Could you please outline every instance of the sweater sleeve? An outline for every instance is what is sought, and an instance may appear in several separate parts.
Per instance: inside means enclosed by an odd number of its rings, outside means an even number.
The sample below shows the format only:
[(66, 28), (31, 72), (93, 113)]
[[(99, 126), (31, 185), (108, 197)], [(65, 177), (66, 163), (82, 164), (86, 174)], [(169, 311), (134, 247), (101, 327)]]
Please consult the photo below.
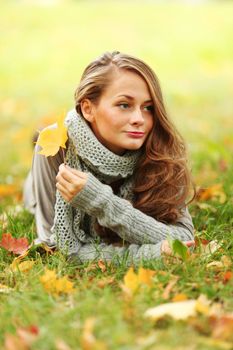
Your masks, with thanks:
[(69, 259), (71, 259), (83, 263), (92, 261), (97, 260), (110, 261), (114, 264), (121, 264), (123, 261), (127, 266), (134, 265), (138, 265), (146, 261), (155, 259), (160, 257), (161, 253), (161, 242), (155, 244), (145, 244), (141, 245), (131, 244), (128, 246), (118, 247), (113, 245), (109, 245), (104, 243), (96, 244), (93, 243), (89, 244), (83, 244), (76, 253), (69, 255)]
[(96, 217), (100, 225), (109, 228), (115, 232), (124, 240), (130, 243), (141, 245), (150, 244), (154, 245), (169, 237), (175, 239), (179, 239), (183, 241), (193, 240), (193, 226), (191, 218), (186, 208), (183, 210), (184, 214), (177, 223), (172, 225), (162, 223), (134, 208), (130, 202), (113, 194), (113, 192), (110, 186), (103, 184), (91, 174), (89, 172), (87, 182), (85, 186), (70, 202), (71, 205), (82, 210), (88, 214)]

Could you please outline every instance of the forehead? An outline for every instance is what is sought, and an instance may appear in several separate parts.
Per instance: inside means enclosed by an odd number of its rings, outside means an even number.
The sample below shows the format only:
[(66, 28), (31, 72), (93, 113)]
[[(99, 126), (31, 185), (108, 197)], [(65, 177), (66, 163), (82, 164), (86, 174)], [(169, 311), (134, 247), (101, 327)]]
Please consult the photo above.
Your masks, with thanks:
[(148, 100), (151, 99), (150, 91), (146, 82), (143, 77), (136, 72), (125, 69), (115, 69), (111, 75), (110, 83), (105, 91), (102, 96), (108, 98), (115, 98), (119, 95), (127, 95), (131, 96), (136, 99)]

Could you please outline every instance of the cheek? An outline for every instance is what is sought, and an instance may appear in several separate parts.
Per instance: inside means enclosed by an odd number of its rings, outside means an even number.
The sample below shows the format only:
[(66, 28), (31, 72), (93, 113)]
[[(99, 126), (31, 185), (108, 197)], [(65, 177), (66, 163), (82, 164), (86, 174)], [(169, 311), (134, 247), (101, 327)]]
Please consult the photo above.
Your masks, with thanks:
[(151, 130), (152, 130), (154, 122), (154, 118), (152, 115), (148, 118), (147, 123), (147, 127), (149, 133)]

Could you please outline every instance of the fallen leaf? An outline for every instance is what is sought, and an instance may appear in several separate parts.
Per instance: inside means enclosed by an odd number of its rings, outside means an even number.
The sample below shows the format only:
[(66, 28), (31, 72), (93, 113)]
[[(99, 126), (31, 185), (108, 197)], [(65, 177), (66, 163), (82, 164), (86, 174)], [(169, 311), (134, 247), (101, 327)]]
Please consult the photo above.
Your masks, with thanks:
[(131, 292), (135, 292), (137, 289), (139, 285), (139, 282), (137, 274), (134, 271), (133, 267), (130, 267), (123, 279), (124, 281), (124, 286), (130, 290)]
[(173, 276), (165, 288), (163, 292), (162, 297), (164, 299), (169, 299), (170, 295), (171, 292), (173, 288), (177, 282), (179, 278), (178, 276)]
[(64, 340), (59, 339), (57, 340), (56, 341), (56, 350), (71, 350), (71, 349), (68, 344), (63, 341)]
[(166, 315), (171, 317), (177, 320), (184, 320), (192, 316), (196, 316), (198, 312), (204, 314), (206, 314), (208, 306), (208, 303), (206, 298), (202, 296), (201, 296), (196, 300), (188, 300), (168, 303), (162, 304), (157, 306), (153, 308), (149, 308), (145, 313), (144, 316), (153, 320), (157, 320), (162, 318), (166, 316)]
[(195, 308), (196, 304), (196, 300), (185, 300), (187, 301), (182, 301), (170, 303), (163, 304), (147, 310), (144, 315), (149, 318), (153, 320), (157, 320), (167, 315), (173, 317), (174, 319), (181, 320), (187, 319), (188, 317), (197, 315), (196, 314), (196, 310)]
[(233, 277), (233, 272), (231, 271), (226, 271), (223, 275), (223, 283), (225, 284), (230, 281)]
[(218, 242), (217, 240), (212, 240), (214, 241), (211, 241), (207, 244), (201, 244), (199, 247), (201, 253), (210, 255), (214, 253), (216, 251), (222, 246), (222, 242)]
[(133, 293), (138, 289), (140, 285), (143, 285), (152, 286), (153, 281), (152, 278), (155, 274), (154, 270), (145, 269), (141, 267), (139, 268), (138, 273), (138, 274), (135, 273), (133, 267), (130, 267), (124, 277), (124, 284), (121, 286), (123, 291), (127, 293), (127, 290)]
[(186, 294), (182, 293), (179, 293), (173, 296), (175, 297), (172, 298), (172, 302), (176, 302), (188, 300), (188, 296)]
[(85, 320), (83, 331), (82, 333), (80, 343), (81, 341), (81, 346), (82, 350), (105, 350), (107, 349), (106, 344), (101, 341), (97, 340), (95, 336), (94, 335), (94, 326), (96, 322), (96, 320), (94, 317), (90, 317)]
[(13, 272), (18, 271), (23, 272), (25, 273), (30, 271), (35, 263), (36, 262), (32, 260), (28, 260), (20, 263), (19, 264), (17, 260), (14, 260), (10, 266), (10, 268)]
[(221, 261), (213, 261), (209, 263), (205, 266), (208, 268), (214, 268), (215, 270), (219, 269), (221, 270), (224, 266), (223, 262)]
[(102, 272), (105, 272), (106, 270), (106, 266), (103, 260), (98, 260), (98, 263), (97, 263)]
[(108, 285), (111, 285), (114, 281), (115, 280), (114, 277), (107, 277), (109, 278), (102, 279), (97, 282), (97, 286), (100, 288), (103, 288)]
[(30, 350), (33, 343), (37, 338), (39, 334), (39, 330), (37, 326), (32, 325), (32, 326), (27, 327), (23, 328), (17, 328), (16, 333), (15, 335), (14, 335), (7, 333), (5, 335), (4, 350)]
[(1, 284), (0, 285), (0, 293), (5, 293), (6, 294), (10, 293), (13, 289), (5, 285)]
[(40, 281), (47, 292), (53, 295), (66, 294), (70, 294), (74, 292), (73, 282), (69, 281), (66, 276), (62, 277), (63, 278), (58, 278), (55, 271), (53, 270), (45, 269), (45, 271), (44, 275), (40, 276)]
[(8, 251), (12, 252), (15, 254), (24, 254), (27, 250), (29, 246), (28, 240), (26, 237), (20, 238), (16, 238), (12, 237), (11, 233), (4, 233), (3, 235), (2, 233), (2, 238), (0, 242), (0, 246)]
[(221, 262), (223, 263), (224, 267), (231, 267), (232, 265), (232, 261), (229, 256), (223, 255), (221, 258)]
[(37, 142), (37, 145), (41, 146), (42, 150), (37, 153), (47, 156), (45, 157), (52, 156), (53, 156), (59, 151), (60, 147), (65, 148), (66, 148), (66, 142), (68, 138), (67, 133), (67, 129), (65, 125), (64, 124), (64, 116), (60, 116), (57, 121), (56, 126), (55, 128), (48, 127), (42, 130), (39, 135)]
[(138, 271), (138, 280), (140, 284), (145, 284), (150, 287), (153, 283), (153, 279), (152, 278), (155, 274), (156, 272), (153, 270), (147, 269), (143, 269), (145, 268), (140, 267)]
[(13, 184), (0, 184), (0, 199), (3, 198), (7, 197), (18, 196), (20, 191), (19, 190), (19, 186), (17, 186)]
[(215, 317), (215, 316), (210, 317), (210, 322), (212, 329), (212, 334), (211, 334), (213, 338), (224, 340), (229, 340), (233, 342), (233, 314), (228, 314), (230, 315), (223, 315), (219, 317)]
[(5, 335), (4, 346), (4, 350), (29, 350), (29, 346), (26, 344), (25, 344), (24, 340), (23, 340), (16, 335), (13, 335), (8, 333), (6, 334)]
[(196, 195), (196, 199), (201, 201), (212, 200), (218, 200), (221, 204), (225, 203), (226, 199), (226, 195), (222, 188), (222, 184), (216, 184), (206, 188), (199, 189)]

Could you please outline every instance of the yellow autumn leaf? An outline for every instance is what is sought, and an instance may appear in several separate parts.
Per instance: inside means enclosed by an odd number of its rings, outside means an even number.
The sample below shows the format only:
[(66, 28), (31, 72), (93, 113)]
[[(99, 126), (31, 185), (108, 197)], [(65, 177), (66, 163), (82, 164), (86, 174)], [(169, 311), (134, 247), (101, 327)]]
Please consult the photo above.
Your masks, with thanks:
[(203, 295), (201, 294), (197, 300), (191, 299), (193, 300), (188, 300), (172, 302), (159, 305), (153, 308), (149, 308), (145, 313), (144, 316), (153, 320), (157, 320), (162, 318), (167, 315), (177, 320), (184, 320), (192, 316), (196, 316), (197, 313), (208, 314), (210, 301)]
[(125, 276), (124, 277), (124, 287), (132, 292), (135, 292), (138, 288), (140, 285), (144, 284), (150, 287), (150, 285), (151, 287), (153, 282), (152, 278), (155, 274), (155, 271), (147, 269), (140, 267), (137, 274), (134, 272), (133, 267), (130, 267)]
[(147, 269), (143, 269), (145, 268), (140, 267), (138, 271), (138, 279), (139, 283), (145, 284), (149, 286), (151, 286), (153, 282), (152, 278), (155, 274), (155, 271), (153, 270)]
[(73, 283), (74, 282), (69, 281), (66, 276), (59, 278), (57, 276), (56, 272), (53, 270), (46, 269), (44, 275), (40, 276), (40, 281), (44, 288), (47, 292), (54, 295), (65, 294), (69, 294), (74, 292)]
[(18, 271), (23, 272), (25, 273), (30, 271), (35, 263), (35, 261), (31, 260), (24, 261), (20, 263), (16, 260), (14, 260), (10, 266), (10, 268), (13, 272)]
[(133, 292), (138, 288), (139, 284), (138, 276), (137, 275), (134, 271), (133, 267), (130, 267), (125, 276), (124, 277), (124, 284), (129, 290)]
[(41, 146), (42, 150), (37, 153), (47, 156), (46, 157), (50, 156), (54, 156), (59, 150), (60, 147), (65, 148), (66, 148), (66, 142), (68, 138), (67, 133), (67, 129), (65, 125), (64, 124), (64, 117), (63, 116), (59, 117), (54, 128), (48, 127), (42, 130), (39, 135), (37, 142), (37, 145)]

